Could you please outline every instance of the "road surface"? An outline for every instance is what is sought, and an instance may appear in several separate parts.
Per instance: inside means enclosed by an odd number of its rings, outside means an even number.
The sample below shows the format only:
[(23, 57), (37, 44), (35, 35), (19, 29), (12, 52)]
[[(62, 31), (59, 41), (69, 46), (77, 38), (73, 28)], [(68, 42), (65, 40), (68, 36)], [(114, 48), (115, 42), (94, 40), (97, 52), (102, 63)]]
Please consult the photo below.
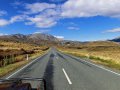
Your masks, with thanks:
[(49, 51), (49, 52), (42, 56), (23, 68), (19, 70), (17, 70), (9, 75), (8, 75), (4, 78), (29, 77), (34, 77), (45, 78), (47, 82), (47, 90), (120, 90), (120, 75), (116, 73), (98, 66), (94, 64), (85, 61), (77, 57), (65, 54), (62, 53), (53, 48)]

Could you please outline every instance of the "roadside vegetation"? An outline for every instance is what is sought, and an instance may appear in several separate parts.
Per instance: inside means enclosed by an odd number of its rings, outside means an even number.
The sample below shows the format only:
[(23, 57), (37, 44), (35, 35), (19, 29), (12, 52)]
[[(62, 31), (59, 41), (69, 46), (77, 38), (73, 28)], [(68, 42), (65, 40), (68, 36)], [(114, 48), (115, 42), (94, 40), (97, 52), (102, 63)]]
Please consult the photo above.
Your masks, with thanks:
[(76, 45), (78, 46), (73, 45), (69, 45), (57, 48), (61, 51), (69, 54), (71, 54), (82, 58), (86, 58), (89, 59), (95, 63), (100, 64), (116, 69), (120, 70), (120, 44), (112, 42), (107, 42), (100, 41), (96, 42), (92, 42)]
[[(50, 47), (42, 46), (35, 45), (23, 43), (14, 42), (0, 41), (0, 77), (20, 67), (21, 66), (26, 64), (32, 60), (45, 53), (49, 48)], [(28, 61), (27, 59), (28, 56)]]

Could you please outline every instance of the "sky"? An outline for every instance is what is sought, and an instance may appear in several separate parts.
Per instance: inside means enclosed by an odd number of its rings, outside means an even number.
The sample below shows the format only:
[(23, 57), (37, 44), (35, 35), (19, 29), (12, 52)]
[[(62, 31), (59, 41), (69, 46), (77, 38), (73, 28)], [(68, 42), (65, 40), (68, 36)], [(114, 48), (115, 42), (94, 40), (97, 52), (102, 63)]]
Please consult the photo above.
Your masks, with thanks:
[(0, 35), (4, 35), (15, 34), (19, 33), (24, 34), (45, 33), (53, 35), (59, 38), (63, 38), (67, 40), (87, 41), (106, 40), (115, 38), (120, 37), (120, 0), (0, 0)]

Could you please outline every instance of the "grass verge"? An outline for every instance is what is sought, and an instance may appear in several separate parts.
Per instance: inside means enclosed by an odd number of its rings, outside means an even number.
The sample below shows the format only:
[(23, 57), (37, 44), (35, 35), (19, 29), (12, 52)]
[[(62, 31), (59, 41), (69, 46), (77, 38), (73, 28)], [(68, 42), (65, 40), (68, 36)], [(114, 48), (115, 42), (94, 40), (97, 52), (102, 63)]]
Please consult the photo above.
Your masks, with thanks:
[(29, 61), (25, 60), (27, 61), (22, 61), (12, 64), (6, 65), (8, 66), (2, 67), (0, 69), (0, 77), (1, 77), (16, 69), (23, 65), (27, 64)]
[(73, 55), (84, 59), (90, 60), (95, 63), (98, 64), (106, 66), (117, 70), (120, 70), (120, 63), (116, 63), (114, 60), (110, 59), (103, 59), (99, 57), (94, 56), (90, 56), (84, 55), (82, 53), (82, 55), (77, 52), (76, 54), (74, 51), (72, 52), (60, 50), (60, 51), (64, 53)]
[(12, 71), (13, 71), (21, 67), (22, 66), (23, 66), (30, 62), (36, 58), (44, 54), (46, 51), (44, 52), (38, 53), (34, 55), (33, 55), (28, 59), (30, 60), (25, 60), (11, 64), (8, 65), (3, 67), (0, 67), (0, 77), (4, 76)]

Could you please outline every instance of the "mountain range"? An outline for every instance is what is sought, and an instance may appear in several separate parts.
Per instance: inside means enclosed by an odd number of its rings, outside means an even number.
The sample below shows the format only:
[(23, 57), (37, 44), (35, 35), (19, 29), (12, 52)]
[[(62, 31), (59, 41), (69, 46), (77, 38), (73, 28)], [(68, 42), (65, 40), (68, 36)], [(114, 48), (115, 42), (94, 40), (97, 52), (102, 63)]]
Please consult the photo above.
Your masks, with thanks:
[(19, 42), (23, 42), (27, 43), (36, 44), (40, 45), (50, 43), (48, 44), (53, 43), (60, 41), (59, 38), (57, 38), (53, 36), (48, 34), (37, 33), (35, 34), (24, 35), (22, 34), (18, 34), (6, 35), (0, 36), (0, 40), (8, 41)]
[(118, 37), (116, 38), (109, 41), (119, 42), (120, 44), (120, 37)]
[[(71, 44), (72, 45), (78, 45), (82, 43), (79, 41), (64, 40), (62, 40), (58, 38), (55, 37), (55, 36), (48, 34), (38, 33), (34, 33), (36, 34), (27, 34), (29, 35), (18, 34), (6, 35), (0, 36), (0, 40), (8, 41), (19, 42), (29, 43), (33, 44), (42, 45), (51, 45), (56, 44), (67, 45)], [(111, 39), (113, 40), (109, 40), (107, 41), (120, 42), (120, 36), (119, 38)], [(87, 43), (86, 41), (85, 43)]]

